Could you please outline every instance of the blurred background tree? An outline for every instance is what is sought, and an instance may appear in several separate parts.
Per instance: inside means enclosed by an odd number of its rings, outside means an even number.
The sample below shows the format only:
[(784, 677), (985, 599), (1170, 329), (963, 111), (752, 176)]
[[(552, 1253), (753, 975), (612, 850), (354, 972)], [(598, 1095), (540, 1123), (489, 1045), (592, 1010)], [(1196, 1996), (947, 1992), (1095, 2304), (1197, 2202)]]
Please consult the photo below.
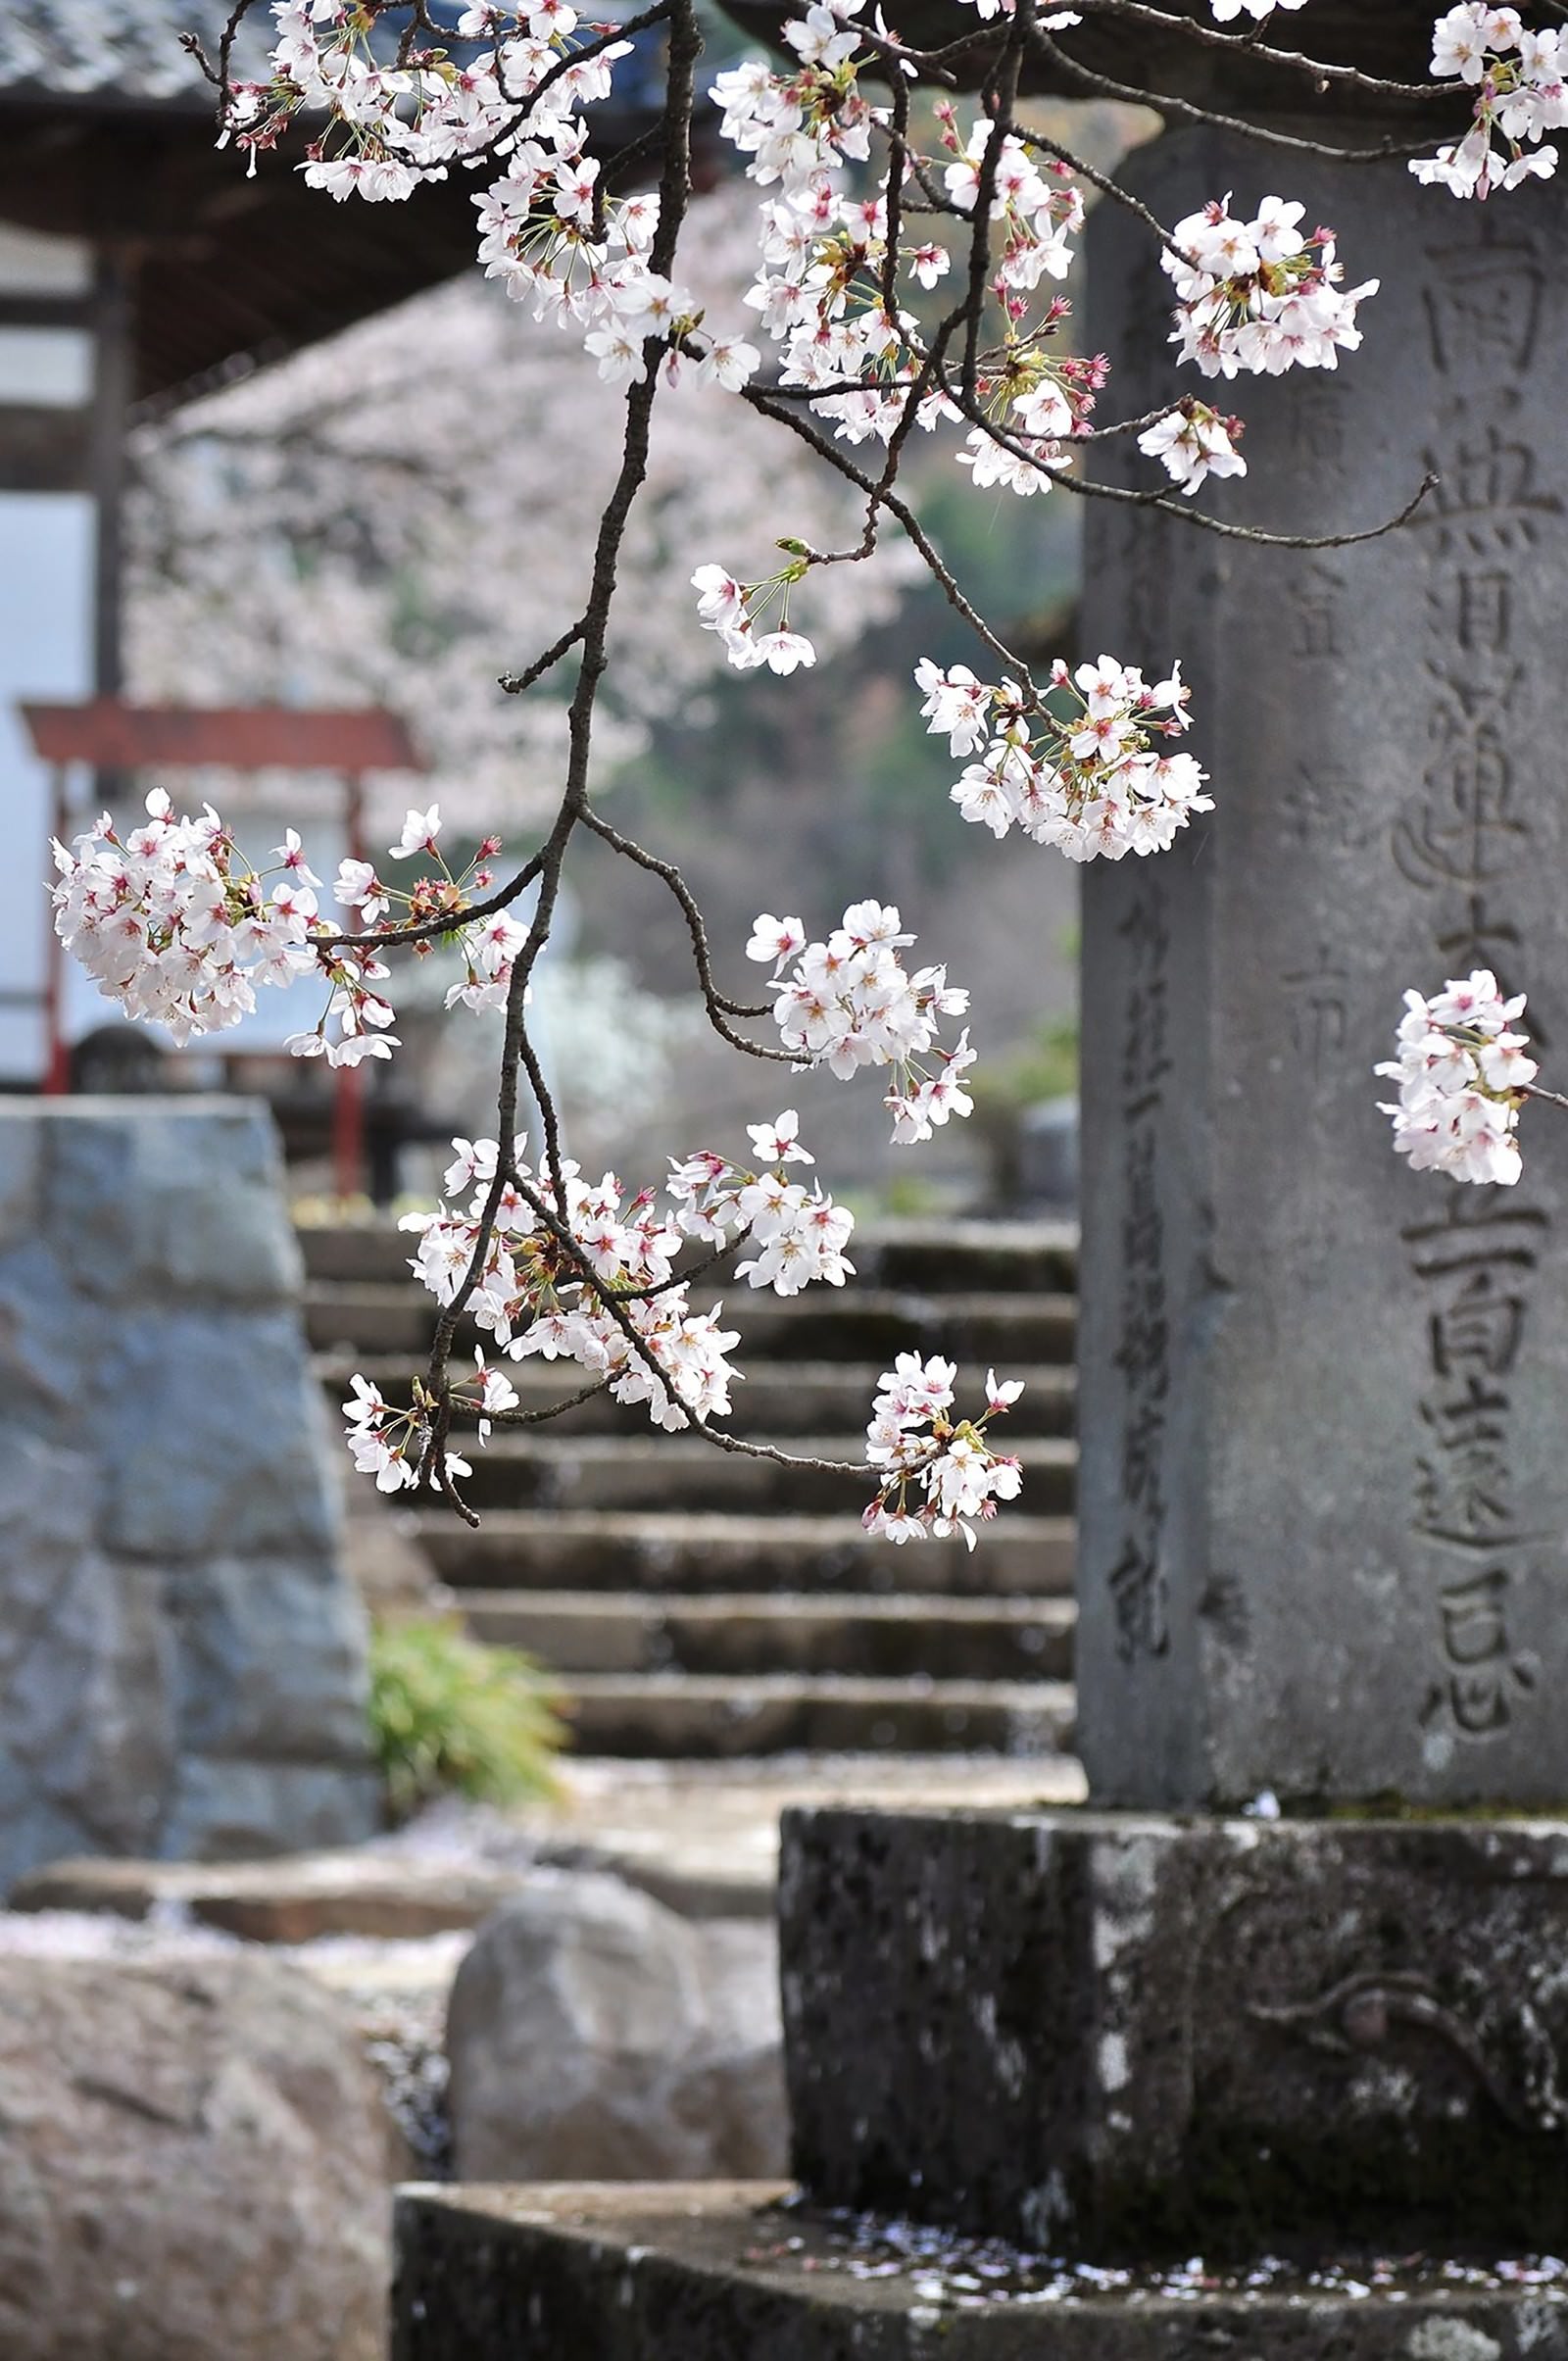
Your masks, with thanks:
[[(154, 699), (382, 703), (407, 719), (433, 767), (427, 789), (460, 841), (496, 829), (515, 846), (553, 796), (564, 740), (564, 687), (509, 698), (497, 678), (544, 646), (580, 597), (620, 392), (589, 381), (567, 341), (514, 310), (474, 272), (140, 426), (134, 436), (127, 618), (131, 692)], [(954, 823), (946, 745), (925, 736), (909, 679), (918, 657), (968, 662), (975, 650), (940, 593), (890, 537), (871, 566), (814, 573), (799, 616), (820, 651), (816, 670), (788, 684), (729, 672), (714, 635), (698, 629), (689, 574), (706, 560), (759, 573), (781, 533), (830, 547), (858, 535), (856, 496), (775, 427), (726, 403), (716, 447), (717, 398), (692, 384), (657, 409), (653, 497), (640, 511), (628, 553), (635, 577), (598, 752), (617, 824), (662, 846), (690, 879), (732, 977), (756, 910), (783, 901), (815, 930), (831, 925), (850, 893), (896, 901), (931, 958), (973, 992), (981, 1072), (1029, 1072), (1041, 1027), (1071, 1025), (1074, 873), (1046, 855), (1004, 857), (986, 833)], [(662, 1144), (735, 1143), (739, 1123), (797, 1100), (808, 1135), (868, 1205), (906, 1201), (908, 1178), (873, 1095), (842, 1092), (826, 1077), (751, 1076), (678, 1008), (690, 961), (680, 916), (656, 883), (589, 845), (575, 873), (572, 940), (541, 969), (540, 1010), (576, 1155), (640, 1167), (636, 1136), (658, 1109)], [(921, 514), (956, 571), (1030, 654), (1071, 653), (1079, 521), (1071, 500), (977, 491), (945, 449), (917, 454)], [(405, 1073), (457, 1130), (481, 1128), (493, 1084), (492, 1028), (434, 1023), (449, 974), (437, 959), (407, 1001)], [(714, 318), (743, 328), (756, 224), (748, 187), (731, 180), (705, 195), (693, 218), (694, 277)], [(953, 1126), (921, 1159), (920, 1194), (982, 1203), (994, 1189), (986, 1139), (1018, 1089), (999, 1082), (987, 1127)], [(1128, 109), (1067, 108), (1074, 143), (1108, 163), (1145, 124)], [(396, 835), (407, 782), (391, 782), (371, 807), (371, 849)], [(482, 383), (493, 432), (474, 435), (473, 387)]]

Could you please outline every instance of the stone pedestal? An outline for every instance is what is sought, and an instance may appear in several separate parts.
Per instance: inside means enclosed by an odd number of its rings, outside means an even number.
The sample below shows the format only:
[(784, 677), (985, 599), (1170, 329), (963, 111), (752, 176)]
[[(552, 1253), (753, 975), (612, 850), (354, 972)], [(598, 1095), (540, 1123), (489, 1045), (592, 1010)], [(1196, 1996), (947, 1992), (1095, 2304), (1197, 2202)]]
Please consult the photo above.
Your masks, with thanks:
[(1176, 2274), (1108, 2282), (1047, 2269), (1018, 2272), (961, 2244), (897, 2255), (875, 2237), (779, 2207), (776, 2186), (726, 2185), (409, 2188), (398, 2196), (392, 2361), (1568, 2361), (1568, 2293), (1560, 2274), (1516, 2287), (1480, 2273), (1463, 2288), (1418, 2271), (1379, 2289), (1349, 2274)]
[(1568, 806), (1557, 785), (1568, 707), (1560, 638), (1568, 582), (1568, 287), (1556, 264), (1568, 225), (1568, 184), (1460, 205), (1391, 166), (1353, 171), (1183, 132), (1132, 158), (1128, 177), (1165, 220), (1228, 189), (1243, 215), (1276, 186), (1339, 228), (1349, 279), (1384, 278), (1360, 314), (1366, 340), (1336, 371), (1211, 383), (1168, 366), (1161, 278), (1142, 226), (1108, 203), (1092, 220), (1089, 346), (1112, 354), (1118, 416), (1193, 391), (1246, 416), (1249, 478), (1199, 495), (1212, 512), (1279, 531), (1350, 531), (1396, 512), (1431, 466), (1442, 479), (1413, 523), (1366, 546), (1312, 554), (1252, 548), (1109, 504), (1089, 504), (1083, 642), (1159, 671), (1181, 657), (1217, 810), (1162, 857), (1094, 864), (1084, 877), (1084, 1144), (1077, 1676), (1080, 1748), (1098, 1801), (1154, 1808), (1240, 1804), (1264, 1788), (1304, 1804), (1396, 1795), (1424, 1804), (1568, 1802), (1568, 1723), (1555, 1695), (1567, 1661), (1568, 1139), (1545, 1109), (1527, 1115), (1524, 1183), (1491, 1191), (1412, 1173), (1393, 1154), (1372, 1066), (1388, 1054), (1403, 992), (1486, 965), (1531, 996), (1531, 1023), (1552, 1064), (1568, 1057), (1568, 987), (1560, 952)]
[(814, 2199), (999, 2235), (1033, 2248), (1107, 2261), (1187, 2255), (1564, 2252), (1568, 2233), (1568, 1824), (1192, 1821), (1087, 1812), (898, 1814), (817, 1809), (787, 1815), (781, 1874), (781, 1939), (794, 2170)]

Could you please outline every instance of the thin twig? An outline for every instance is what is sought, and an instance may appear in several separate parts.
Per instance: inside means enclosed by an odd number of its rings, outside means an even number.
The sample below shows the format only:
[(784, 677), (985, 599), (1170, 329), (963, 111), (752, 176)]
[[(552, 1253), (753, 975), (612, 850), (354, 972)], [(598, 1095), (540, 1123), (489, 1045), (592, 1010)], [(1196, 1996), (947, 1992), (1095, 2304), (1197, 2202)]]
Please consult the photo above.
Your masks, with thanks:
[(654, 855), (615, 828), (591, 808), (584, 812), (582, 823), (633, 863), (660, 877), (673, 894), (685, 916), (702, 992), (713, 1026), (729, 1044), (754, 1057), (796, 1066), (801, 1062), (794, 1053), (755, 1044), (733, 1030), (727, 1016), (760, 1017), (773, 1013), (767, 1005), (751, 1007), (735, 1002), (718, 992), (713, 976), (710, 949), (700, 909), (676, 866)]
[(509, 694), (516, 695), (524, 692), (560, 662), (582, 639), (584, 624), (581, 618), (519, 673), (501, 675), (498, 685)]
[(440, 917), (400, 927), (313, 936), (308, 947), (326, 952), (350, 946), (391, 948), (447, 938), (509, 907), (541, 872), (544, 854), (535, 854), (513, 878), (486, 899)]
[(1074, 0), (1083, 15), (1109, 16), (1152, 25), (1176, 37), (1234, 54), (1238, 52), (1323, 84), (1334, 82), (1381, 96), (1432, 101), (1436, 94), (1430, 83), (1406, 83), (1367, 74), (1360, 69), (1322, 61), (1298, 52), (1280, 49), (1248, 35), (1228, 34), (1194, 18), (1175, 17), (1144, 0)]
[[(1147, 106), (1165, 115), (1240, 133), (1263, 144), (1349, 164), (1376, 163), (1423, 154), (1432, 144), (1432, 137), (1402, 142), (1385, 141), (1371, 148), (1348, 148), (1252, 123), (1179, 97), (1120, 81), (1081, 64), (1041, 28), (1033, 36), (1034, 48), (1070, 75), (1083, 89), (1113, 100)], [(1101, 177), (1095, 182), (1122, 201), (1136, 204), (1118, 184)], [(1040, 144), (1036, 136), (1020, 129), (1018, 136), (1030, 144)], [(1073, 168), (1089, 173), (1089, 168), (1080, 165)]]
[(1081, 497), (1139, 507), (1221, 536), (1260, 546), (1309, 551), (1353, 546), (1383, 537), (1407, 523), (1441, 479), (1429, 469), (1411, 498), (1400, 511), (1377, 525), (1341, 534), (1321, 535), (1283, 534), (1216, 519), (1158, 491), (1142, 491), (1097, 483), (1043, 460), (1028, 444), (995, 421), (952, 384), (944, 380), (944, 389), (964, 415), (1002, 448), (1024, 462), (1048, 480)]

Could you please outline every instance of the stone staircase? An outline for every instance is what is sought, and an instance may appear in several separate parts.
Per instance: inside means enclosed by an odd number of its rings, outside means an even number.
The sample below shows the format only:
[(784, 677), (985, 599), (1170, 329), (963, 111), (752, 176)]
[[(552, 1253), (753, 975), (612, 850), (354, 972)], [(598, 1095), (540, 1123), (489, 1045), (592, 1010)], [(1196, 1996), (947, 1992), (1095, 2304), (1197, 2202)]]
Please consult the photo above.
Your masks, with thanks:
[[(961, 1366), (960, 1402), (978, 1402), (988, 1365), (1027, 1381), (1006, 1437), (1025, 1464), (1025, 1494), (967, 1552), (960, 1541), (891, 1546), (862, 1535), (863, 1483), (722, 1453), (699, 1439), (656, 1433), (642, 1413), (599, 1397), (544, 1429), (495, 1430), (466, 1489), (483, 1521), (475, 1532), (437, 1502), (412, 1511), (412, 1528), (477, 1637), (526, 1648), (562, 1676), (579, 1749), (591, 1755), (739, 1758), (797, 1750), (1049, 1753), (1065, 1746), (1071, 1719), (1076, 1234), (1064, 1224), (899, 1223), (856, 1233), (857, 1281), (787, 1300), (731, 1286), (726, 1301), (744, 1340), (732, 1431), (858, 1463), (875, 1381), (900, 1350), (948, 1353)], [(309, 1332), (322, 1383), (336, 1405), (356, 1367), (403, 1400), (431, 1335), (435, 1306), (406, 1268), (411, 1242), (388, 1225), (304, 1228)], [(560, 1369), (531, 1359), (508, 1368), (526, 1407), (571, 1390)]]

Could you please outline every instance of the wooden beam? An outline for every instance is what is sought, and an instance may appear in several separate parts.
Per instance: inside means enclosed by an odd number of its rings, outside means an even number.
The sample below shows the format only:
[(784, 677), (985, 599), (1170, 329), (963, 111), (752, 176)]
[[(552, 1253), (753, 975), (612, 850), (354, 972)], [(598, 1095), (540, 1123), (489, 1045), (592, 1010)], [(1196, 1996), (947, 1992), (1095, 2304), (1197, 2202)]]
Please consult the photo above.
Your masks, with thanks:
[(236, 769), (334, 770), (340, 773), (423, 768), (404, 721), (381, 709), (311, 710), (282, 707), (239, 708), (136, 707), (110, 697), (79, 705), (25, 701), (19, 707), (37, 755), (53, 764), (83, 762), (99, 769), (122, 770), (154, 764), (175, 767), (224, 766)]
[(126, 449), (133, 368), (133, 284), (131, 265), (123, 250), (111, 243), (98, 247), (93, 304), (95, 356), (90, 440), (90, 474), (96, 510), (93, 686), (100, 697), (117, 696), (122, 680), (122, 590), (123, 557), (122, 509), (127, 461)]

